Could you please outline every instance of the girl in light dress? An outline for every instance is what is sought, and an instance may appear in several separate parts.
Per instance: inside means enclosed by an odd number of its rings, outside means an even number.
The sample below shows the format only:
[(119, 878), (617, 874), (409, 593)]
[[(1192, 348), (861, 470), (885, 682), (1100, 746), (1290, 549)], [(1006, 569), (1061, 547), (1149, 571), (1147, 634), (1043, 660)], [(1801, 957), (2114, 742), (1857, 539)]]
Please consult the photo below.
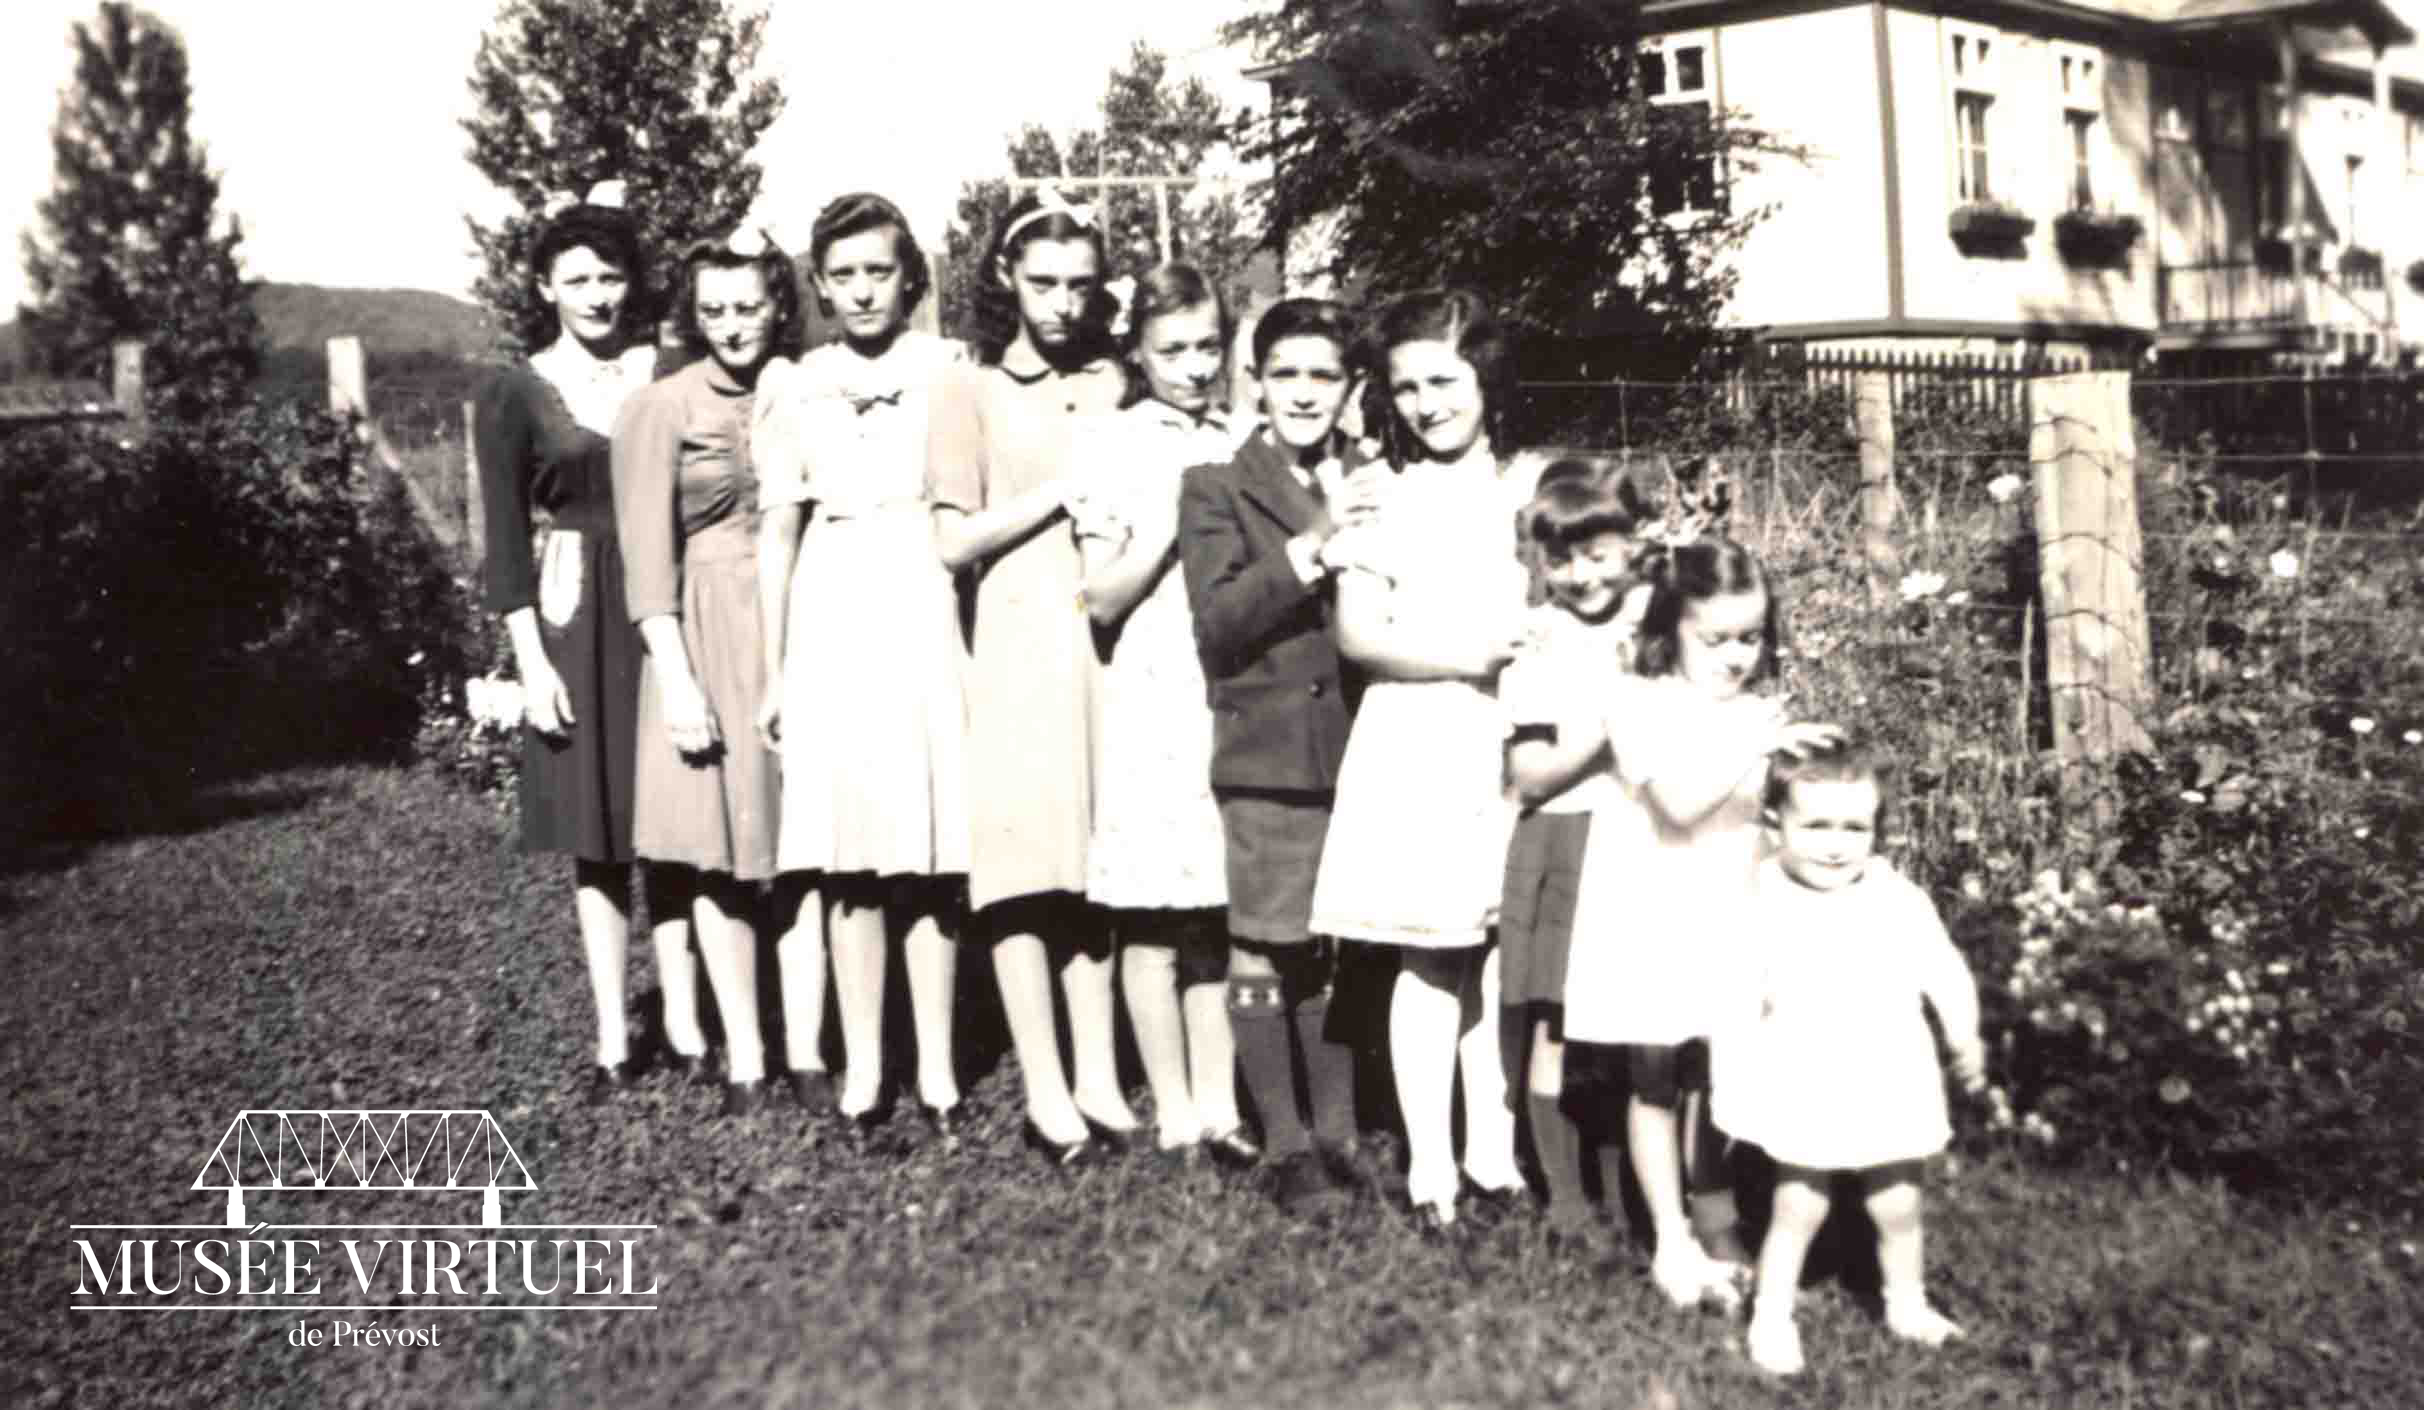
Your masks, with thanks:
[(766, 688), (757, 569), (756, 479), (747, 445), (759, 371), (798, 332), (797, 294), (788, 259), (758, 231), (700, 243), (684, 253), (676, 312), (687, 343), (707, 355), (629, 399), (614, 432), (612, 458), (618, 537), (626, 567), (629, 611), (647, 647), (635, 762), (634, 849), (644, 859), (687, 868), (695, 879), (692, 922), (724, 1029), (728, 1066), (725, 1112), (744, 1115), (762, 1102), (765, 1053), (757, 1007), (754, 916), (757, 884), (774, 877), (778, 795), (776, 764), (752, 725)]
[[(1564, 998), (1567, 1041), (1625, 1046), (1633, 1084), (1626, 1120), (1632, 1163), (1653, 1226), (1653, 1280), (1676, 1306), (1736, 1298), (1737, 1266), (1703, 1250), (1685, 1206), (1684, 1169), (1693, 1156), (1695, 1186), (1716, 1194), (1707, 1142), (1685, 1149), (1683, 1048), (1710, 1035), (1741, 975), (1748, 945), (1743, 905), (1760, 851), (1760, 797), (1772, 755), (1803, 752), (1836, 738), (1832, 726), (1787, 723), (1779, 703), (1752, 692), (1775, 672), (1778, 608), (1764, 573), (1750, 552), (1724, 539), (1699, 539), (1650, 557), (1652, 590), (1638, 634), (1637, 674), (1612, 683), (1601, 717), (1621, 794), (1596, 810), (1579, 882)], [(1711, 1240), (1734, 1238), (1730, 1218), (1700, 1220)], [(1730, 1190), (1706, 1203), (1730, 1216)]]
[[(935, 393), (926, 459), (936, 547), (944, 565), (974, 577), (974, 621), (968, 677), (971, 929), (989, 944), (1027, 1100), (1029, 1143), (1052, 1164), (1066, 1167), (1089, 1159), (1094, 1131), (1122, 1144), (1142, 1133), (1119, 1084), (1115, 1058), (1112, 956), (1100, 926), (1083, 903), (1094, 798), (1098, 671), (1075, 539), (1065, 523), (1072, 449), (1081, 421), (1114, 413), (1125, 400), (1127, 381), (1109, 341), (1104, 249), (1094, 211), (1034, 192), (1006, 211), (979, 273), (979, 364), (947, 370)], [(1068, 1008), (1073, 1063), (1063, 1066), (1051, 991), (1057, 967)]]
[(818, 1112), (831, 1101), (820, 1045), (828, 938), (846, 1062), (837, 1110), (862, 1134), (880, 1112), (888, 932), (901, 933), (917, 1052), (917, 1111), (943, 1140), (956, 1139), (959, 1090), (952, 1065), (955, 927), (968, 860), (962, 643), (951, 575), (935, 556), (924, 475), (931, 393), (946, 367), (961, 361), (959, 345), (908, 327), (909, 316), (932, 286), (927, 263), (898, 207), (878, 195), (857, 192), (832, 201), (815, 220), (808, 253), (816, 299), (844, 336), (798, 359), (772, 361), (758, 380), (753, 444), (762, 479), (761, 591), (769, 688), (757, 726), (782, 763), (779, 914), (790, 922), (778, 943), (790, 1084), (801, 1105)]
[(1606, 1227), (1586, 1195), (1585, 1157), (1596, 1160), (1603, 1205), (1622, 1219), (1621, 1139), (1566, 1101), (1562, 1011), (1576, 891), (1596, 809), (1619, 791), (1597, 713), (1632, 664), (1636, 632), (1649, 588), (1634, 579), (1637, 512), (1622, 474), (1580, 459), (1549, 464), (1519, 524), (1519, 538), (1532, 559), (1547, 600), (1533, 610), (1533, 645), (1505, 667), (1498, 686), (1508, 725), (1507, 771), (1523, 810), (1509, 847), (1499, 926), (1503, 1042), (1508, 1085), (1520, 1089), (1548, 1195), (1548, 1218), (1554, 1235), (1594, 1245), (1606, 1242)]
[[(538, 230), (531, 263), (548, 317), (526, 366), (501, 373), (483, 387), (474, 415), (475, 456), (490, 545), (483, 568), (487, 602), (508, 627), (528, 723), (518, 781), (521, 849), (573, 855), (577, 916), (598, 1023), (591, 1100), (608, 1100), (631, 1081), (625, 991), (629, 917), (633, 769), (642, 651), (625, 604), (624, 571), (615, 533), (609, 437), (625, 400), (653, 377), (654, 347), (633, 335), (632, 304), (643, 261), (637, 224), (621, 207), (621, 183), (603, 183), (584, 200), (565, 199)], [(705, 1052), (679, 871), (645, 867), (667, 1042), (677, 1063), (699, 1063)], [(532, 559), (534, 510), (552, 516), (543, 553)]]
[(1453, 1224), (1460, 1180), (1451, 1122), (1460, 1060), (1465, 1101), (1464, 1172), (1491, 1202), (1506, 1202), (1523, 1190), (1498, 1039), (1498, 954), (1491, 942), (1514, 813), (1503, 788), (1504, 721), (1491, 687), (1524, 638), (1525, 571), (1517, 557), (1513, 521), (1532, 492), (1530, 463), (1502, 460), (1488, 428), (1509, 370), (1505, 340), (1487, 306), (1465, 291), (1434, 291), (1400, 299), (1381, 314), (1378, 340), (1392, 411), (1388, 434), (1401, 470), (1372, 521), (1347, 531), (1335, 601), (1339, 649), (1370, 677), (1347, 747), (1312, 902), (1313, 932), (1396, 947), (1402, 963), (1390, 1000), (1389, 1053), (1409, 1150), (1407, 1198), (1429, 1228)]
[(1750, 978), (1742, 1008), (1712, 1038), (1714, 1120), (1732, 1136), (1761, 1145), (1779, 1166), (1772, 1216), (1761, 1252), (1747, 1347), (1754, 1362), (1772, 1373), (1792, 1375), (1804, 1366), (1792, 1309), (1806, 1251), (1828, 1212), (1830, 1185), (1840, 1176), (1857, 1181), (1876, 1229), (1887, 1326), (1897, 1335), (1932, 1346), (1959, 1335), (1959, 1328), (1927, 1303), (1923, 1285), (1920, 1162), (1949, 1139), (1945, 1091), (1922, 1005), (1933, 1006), (1947, 1036), (1956, 1076), (1974, 1092), (1984, 1083), (1975, 981), (1926, 895), (1874, 854), (1887, 796), (1886, 770), (1869, 749), (1846, 745), (1777, 762), (1764, 794), (1776, 852), (1758, 867), (1749, 904)]
[(1211, 786), (1212, 718), (1177, 553), (1179, 478), (1191, 466), (1226, 462), (1237, 442), (1219, 405), (1228, 319), (1216, 292), (1198, 270), (1174, 263), (1138, 278), (1130, 302), (1128, 349), (1143, 397), (1078, 438), (1078, 487), (1069, 505), (1084, 570), (1083, 595), (1107, 655), (1102, 680), (1102, 744), (1088, 865), (1088, 897), (1104, 910), (1119, 946), (1121, 988), (1153, 1099), (1159, 1149), (1166, 1153), (1191, 1152), (1204, 1143), (1230, 1159), (1243, 1153), (1235, 1074), (1236, 1048), (1226, 1009), (1227, 948), (1223, 833)]

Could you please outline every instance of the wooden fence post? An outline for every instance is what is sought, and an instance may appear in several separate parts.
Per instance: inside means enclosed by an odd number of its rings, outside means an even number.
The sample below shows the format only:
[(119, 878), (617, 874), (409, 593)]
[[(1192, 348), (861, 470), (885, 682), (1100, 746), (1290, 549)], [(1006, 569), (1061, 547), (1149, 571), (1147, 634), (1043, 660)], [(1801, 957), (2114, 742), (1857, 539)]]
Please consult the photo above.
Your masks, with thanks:
[(130, 429), (139, 434), (145, 427), (147, 414), (145, 397), (144, 344), (138, 339), (121, 339), (112, 343), (112, 394), (114, 403)]
[(467, 399), (462, 406), (465, 456), (465, 516), (462, 554), (465, 565), (475, 570), (484, 563), (486, 550), (485, 509), (477, 457), (476, 436), (477, 403)]
[(336, 416), (357, 415), (367, 419), (369, 415), (365, 357), (360, 337), (345, 335), (328, 339), (326, 346), (329, 374), (329, 408)]
[(2153, 709), (2148, 618), (2140, 572), (2142, 550), (2128, 371), (2090, 371), (2032, 379), (2030, 449), (2052, 728), (2067, 782), (2071, 765), (2152, 747), (2145, 724)]
[(1860, 496), (1863, 552), (1872, 601), (1881, 599), (1899, 570), (1899, 555), (1890, 537), (1896, 507), (1894, 427), (1891, 373), (1880, 370), (1863, 370), (1854, 375), (1854, 415), (1860, 462)]

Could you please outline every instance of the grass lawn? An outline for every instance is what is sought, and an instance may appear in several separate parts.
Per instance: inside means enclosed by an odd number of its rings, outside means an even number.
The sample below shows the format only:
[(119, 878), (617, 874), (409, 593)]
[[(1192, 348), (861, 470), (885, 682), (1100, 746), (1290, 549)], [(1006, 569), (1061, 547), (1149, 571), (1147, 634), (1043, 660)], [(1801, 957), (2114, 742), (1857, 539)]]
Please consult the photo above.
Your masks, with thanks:
[[(1545, 1243), (1529, 1218), (1431, 1243), (1395, 1212), (1368, 1204), (1325, 1226), (1283, 1221), (1252, 1179), (1134, 1162), (1050, 1177), (1018, 1148), (1015, 1074), (971, 1072), (976, 1133), (960, 1153), (872, 1154), (809, 1139), (787, 1105), (739, 1123), (711, 1121), (715, 1094), (657, 1079), (602, 1113), (577, 1102), (590, 1022), (564, 867), (523, 862), (489, 806), (415, 774), (359, 769), (280, 774), (216, 796), (145, 835), (11, 859), (0, 873), (6, 1237), (0, 1239), (0, 1404), (27, 1405), (1265, 1406), (2416, 1406), (2424, 1403), (2424, 1234), (2356, 1212), (2286, 1211), (2168, 1178), (2048, 1171), (1980, 1147), (1931, 1170), (1932, 1287), (1971, 1339), (1937, 1354), (1895, 1345), (1837, 1280), (1804, 1293), (1807, 1381), (1778, 1387), (1748, 1369), (1727, 1318), (1669, 1312), (1637, 1270), (1602, 1271)], [(644, 1247), (661, 1310), (608, 1316), (527, 1312), (387, 1314), (394, 1324), (438, 1327), (437, 1348), (310, 1350), (287, 1342), (300, 1313), (74, 1313), (72, 1223), (218, 1220), (218, 1196), (187, 1189), (235, 1112), (258, 1107), (479, 1107), (495, 1113), (541, 1190), (509, 1198), (506, 1221), (654, 1221)], [(274, 1191), (249, 1200), (253, 1220), (357, 1220), (366, 1206)], [(377, 1219), (470, 1218), (470, 1196), (452, 1213), (391, 1196)], [(634, 989), (651, 986), (644, 943), (634, 948)]]

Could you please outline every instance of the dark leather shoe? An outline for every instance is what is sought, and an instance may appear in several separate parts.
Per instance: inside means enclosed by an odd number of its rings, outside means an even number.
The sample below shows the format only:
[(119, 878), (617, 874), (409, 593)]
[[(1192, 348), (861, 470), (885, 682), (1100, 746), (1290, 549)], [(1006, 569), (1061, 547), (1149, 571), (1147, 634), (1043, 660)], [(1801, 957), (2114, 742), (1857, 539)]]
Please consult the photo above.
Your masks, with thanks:
[(957, 1102), (947, 1107), (938, 1107), (925, 1102), (922, 1098), (917, 1100), (913, 1109), (927, 1141), (937, 1144), (946, 1150), (958, 1150), (966, 1127), (962, 1103)]
[(1244, 1169), (1252, 1167), (1261, 1161), (1263, 1154), (1262, 1148), (1240, 1126), (1206, 1137), (1201, 1145), (1215, 1162), (1231, 1169)]
[(747, 1117), (762, 1108), (765, 1098), (765, 1083), (761, 1080), (727, 1082), (725, 1086), (721, 1115), (728, 1118)]
[(835, 1112), (836, 1104), (833, 1079), (829, 1072), (822, 1070), (789, 1069), (783, 1078), (794, 1103), (812, 1120), (821, 1120)]
[(1114, 1127), (1101, 1122), (1090, 1116), (1083, 1116), (1092, 1140), (1110, 1153), (1124, 1155), (1150, 1150), (1155, 1144), (1155, 1138), (1151, 1129), (1141, 1124), (1125, 1128)]
[(1529, 1202), (1529, 1191), (1523, 1185), (1501, 1188), (1480, 1187), (1467, 1181), (1461, 1193), (1460, 1202), (1473, 1218), (1473, 1222), (1483, 1227), (1494, 1227), (1518, 1216)]
[(845, 1137), (852, 1146), (865, 1151), (873, 1146), (891, 1114), (890, 1108), (880, 1105), (852, 1115), (836, 1111), (835, 1115)]
[(1292, 1153), (1279, 1159), (1273, 1169), (1274, 1196), (1282, 1211), (1292, 1217), (1304, 1217), (1346, 1202), (1350, 1195), (1333, 1177), (1318, 1152), (1306, 1150)]
[(624, 1094), (632, 1084), (627, 1063), (593, 1066), (588, 1089), (588, 1103), (593, 1106), (609, 1104)]
[(1036, 1152), (1046, 1164), (1057, 1169), (1074, 1170), (1096, 1162), (1097, 1149), (1090, 1140), (1083, 1139), (1066, 1143), (1054, 1141), (1030, 1121), (1022, 1128), (1022, 1141), (1030, 1149)]
[(709, 1080), (709, 1061), (707, 1053), (685, 1054), (668, 1050), (665, 1063), (683, 1084), (696, 1085)]

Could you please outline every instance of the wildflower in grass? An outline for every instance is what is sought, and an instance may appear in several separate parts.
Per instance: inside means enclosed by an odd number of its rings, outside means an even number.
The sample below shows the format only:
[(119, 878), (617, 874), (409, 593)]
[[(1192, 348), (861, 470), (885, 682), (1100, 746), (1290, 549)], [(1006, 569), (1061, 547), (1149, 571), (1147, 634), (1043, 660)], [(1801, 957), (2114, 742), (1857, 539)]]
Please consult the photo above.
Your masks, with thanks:
[(2207, 796), (2201, 791), (2194, 789), (2182, 790), (2180, 796), (2182, 800), (2193, 805), (2203, 805), (2207, 800)]
[(1949, 606), (1960, 606), (1965, 605), (1970, 601), (1971, 595), (1967, 590), (1960, 590), (1948, 594), (1943, 601)]
[(2405, 742), (2411, 745), (2424, 744), (2424, 731), (2411, 729), (2404, 732), (2402, 737)]
[(2192, 1092), (2190, 1084), (2183, 1078), (2175, 1074), (2166, 1077), (2158, 1085), (2158, 1097), (2167, 1104), (2177, 1105), (2187, 1100)]
[(1906, 601), (1915, 601), (1938, 596), (1944, 589), (1948, 580), (1942, 573), (1924, 571), (1915, 571), (1904, 576), (1899, 585), (1900, 596)]
[(2023, 479), (2015, 473), (2007, 472), (1990, 481), (1986, 488), (1994, 500), (1999, 503), (2008, 502), (2020, 493), (2025, 486)]
[(500, 731), (511, 731), (521, 723), (525, 709), (521, 684), (516, 680), (499, 675), (469, 679), (464, 684), (466, 711), (475, 723)]
[(2301, 565), (2297, 555), (2287, 549), (2278, 550), (2270, 556), (2269, 565), (2272, 572), (2277, 578), (2292, 579), (2298, 576)]
[(2348, 722), (2348, 727), (2351, 733), (2361, 736), (2370, 735), (2376, 728), (2376, 722), (2369, 717), (2358, 716), (2351, 718)]

